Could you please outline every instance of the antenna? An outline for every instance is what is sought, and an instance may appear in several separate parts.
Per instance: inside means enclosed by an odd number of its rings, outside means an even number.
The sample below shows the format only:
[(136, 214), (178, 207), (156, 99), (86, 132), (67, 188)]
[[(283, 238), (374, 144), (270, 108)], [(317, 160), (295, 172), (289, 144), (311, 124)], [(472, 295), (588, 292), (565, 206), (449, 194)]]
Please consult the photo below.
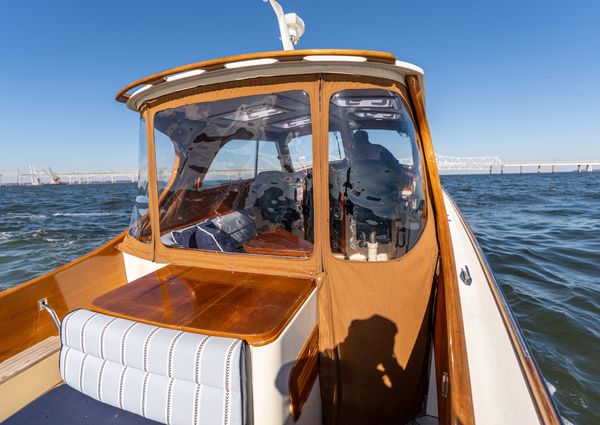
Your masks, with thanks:
[(277, 0), (262, 0), (270, 3), (274, 11), (277, 18), (283, 47), (284, 50), (294, 50), (294, 46), (298, 44), (300, 38), (303, 34), (305, 30), (305, 25), (303, 20), (295, 13), (289, 13), (285, 14), (282, 7)]

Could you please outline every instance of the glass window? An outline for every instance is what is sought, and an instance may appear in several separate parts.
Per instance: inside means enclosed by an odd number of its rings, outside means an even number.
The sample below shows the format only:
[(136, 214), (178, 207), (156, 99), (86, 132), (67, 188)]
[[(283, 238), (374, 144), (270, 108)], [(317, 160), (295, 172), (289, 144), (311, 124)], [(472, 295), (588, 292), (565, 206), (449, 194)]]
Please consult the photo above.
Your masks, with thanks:
[(360, 261), (383, 261), (398, 258), (413, 247), (423, 230), (425, 218), (425, 199), (420, 162), (420, 155), (416, 142), (414, 125), (399, 94), (390, 91), (369, 89), (365, 90), (347, 90), (336, 93), (330, 100), (329, 149), (330, 211), (330, 243), (332, 251), (337, 257)]
[(214, 186), (224, 184), (228, 182), (246, 180), (254, 178), (255, 174), (255, 166), (257, 155), (257, 151), (258, 142), (253, 140), (233, 140), (226, 143), (218, 152), (210, 165), (202, 182), (204, 186)]
[(162, 244), (179, 248), (237, 253), (308, 257), (313, 249), (312, 166), (312, 132), (309, 97), (304, 91), (292, 91), (273, 94), (245, 97), (192, 104), (157, 112), (154, 118), (156, 151), (160, 197), (159, 202), (160, 229)]
[(330, 131), (329, 133), (328, 154), (328, 158), (330, 162), (339, 161), (345, 159), (345, 153), (341, 139), (341, 135), (340, 135), (339, 131)]
[(269, 171), (283, 171), (282, 166), (277, 149), (276, 143), (268, 141), (255, 142), (258, 144), (257, 173)]
[(138, 175), (137, 173), (138, 188), (135, 199), (128, 233), (131, 236), (143, 242), (148, 243), (151, 239), (151, 229), (148, 211), (148, 163), (146, 133), (146, 124), (143, 116), (140, 121), (138, 156)]
[(289, 152), (292, 165), (296, 170), (312, 167), (313, 162), (312, 151), (312, 136), (305, 136), (293, 137), (289, 140), (288, 145)]

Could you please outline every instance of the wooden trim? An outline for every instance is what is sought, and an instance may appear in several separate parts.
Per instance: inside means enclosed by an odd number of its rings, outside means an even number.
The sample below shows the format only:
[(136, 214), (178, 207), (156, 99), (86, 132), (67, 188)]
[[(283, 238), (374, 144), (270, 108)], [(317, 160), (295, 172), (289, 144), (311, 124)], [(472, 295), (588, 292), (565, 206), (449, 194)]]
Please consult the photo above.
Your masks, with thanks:
[[(443, 296), (447, 330), (447, 351), (444, 353), (436, 348), (436, 357), (446, 355), (448, 360), (448, 376), (449, 380), (447, 397), (442, 400), (442, 404), (447, 403), (448, 412), (446, 417), (440, 416), (440, 424), (462, 424), (466, 425), (475, 423), (468, 361), (457, 275), (453, 248), (448, 221), (429, 128), (425, 110), (422, 90), (417, 76), (407, 75), (406, 80), (417, 119), (418, 127), (423, 147), (426, 171), (430, 182), (430, 189), (433, 200), (433, 212), (435, 216), (440, 255), (441, 281), (444, 290), (438, 290), (438, 296)], [(442, 376), (436, 373), (439, 392), (441, 387)]]
[(308, 399), (318, 374), (319, 347), (318, 342), (318, 326), (316, 326), (300, 352), (292, 368), (289, 378), (290, 410), (294, 421), (298, 420)]
[(59, 336), (52, 336), (19, 353), (0, 363), (0, 385), (43, 360), (56, 352), (60, 350), (60, 340)]
[(360, 56), (364, 57), (371, 62), (377, 62), (394, 64), (396, 58), (390, 53), (366, 50), (338, 49), (308, 49), (306, 50), (275, 51), (250, 53), (209, 60), (192, 64), (177, 67), (151, 75), (133, 82), (122, 89), (118, 92), (115, 98), (118, 102), (126, 103), (130, 96), (126, 93), (139, 86), (150, 84), (155, 84), (164, 82), (168, 76), (188, 71), (200, 69), (210, 71), (224, 68), (227, 63), (249, 60), (275, 58), (282, 61), (301, 60), (304, 56), (313, 55), (354, 56)]
[(154, 113), (147, 109), (144, 114), (146, 125), (146, 129), (147, 147), (148, 151), (147, 155), (148, 165), (148, 189), (149, 209), (152, 237), (151, 246), (152, 254), (151, 261), (155, 261), (157, 245), (160, 245), (160, 234), (159, 223), (158, 200), (158, 183), (154, 131)]
[(137, 257), (151, 261), (153, 257), (153, 250), (152, 241), (145, 243), (140, 241), (128, 234), (128, 228), (124, 237), (123, 242), (116, 247), (121, 251)]
[(49, 304), (61, 318), (74, 308), (89, 307), (94, 298), (127, 282), (122, 254), (116, 247), (125, 238), (126, 230), (100, 247), (72, 262), (34, 279), (4, 291), (0, 293), (0, 362), (20, 352), (57, 333), (55, 326), (47, 312), (38, 310), (38, 299), (47, 298)]
[(475, 252), (485, 276), (488, 285), (495, 301), (510, 339), (520, 367), (526, 381), (528, 389), (535, 403), (535, 407), (539, 418), (542, 423), (547, 424), (560, 425), (562, 422), (552, 399), (548, 391), (534, 358), (524, 351), (527, 349), (524, 346), (526, 343), (517, 324), (513, 320), (512, 315), (499, 286), (468, 223), (452, 198), (448, 196), (455, 209), (464, 228), (472, 244), (475, 248)]
[(443, 396), (440, 386), (444, 375), (449, 370), (448, 343), (448, 339), (447, 316), (445, 306), (445, 298), (444, 281), (441, 269), (436, 277), (435, 283), (436, 290), (434, 302), (433, 323), (432, 340), (433, 338), (435, 372), (436, 386), (437, 392), (436, 396), (437, 400), (437, 415), (441, 424), (447, 424), (450, 422), (449, 417), (449, 402), (448, 398)]

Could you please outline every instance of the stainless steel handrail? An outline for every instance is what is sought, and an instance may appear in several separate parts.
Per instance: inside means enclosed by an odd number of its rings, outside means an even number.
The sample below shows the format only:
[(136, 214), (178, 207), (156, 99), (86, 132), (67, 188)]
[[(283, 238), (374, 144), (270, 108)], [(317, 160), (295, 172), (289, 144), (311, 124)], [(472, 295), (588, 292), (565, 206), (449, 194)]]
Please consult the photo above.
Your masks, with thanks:
[(54, 310), (50, 307), (48, 303), (47, 298), (43, 298), (43, 299), (38, 300), (38, 308), (41, 312), (43, 310), (47, 312), (51, 317), (56, 327), (60, 334), (61, 323), (57, 315)]

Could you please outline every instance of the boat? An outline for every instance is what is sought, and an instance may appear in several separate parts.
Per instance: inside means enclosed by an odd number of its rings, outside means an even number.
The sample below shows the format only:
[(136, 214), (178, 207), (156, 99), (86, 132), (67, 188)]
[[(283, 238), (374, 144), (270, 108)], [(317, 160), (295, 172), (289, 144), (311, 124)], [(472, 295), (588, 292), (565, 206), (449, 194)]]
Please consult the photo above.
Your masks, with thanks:
[(209, 60), (156, 73), (126, 86), (115, 98), (140, 116), (138, 191), (129, 228), (91, 253), (46, 274), (0, 293), (0, 418), (6, 425), (54, 423), (283, 425), (287, 424), (561, 424), (561, 418), (519, 327), (468, 224), (440, 182), (426, 113), (424, 71), (385, 52), (331, 49), (293, 50), (304, 30), (304, 22), (272, 0), (285, 49)]

